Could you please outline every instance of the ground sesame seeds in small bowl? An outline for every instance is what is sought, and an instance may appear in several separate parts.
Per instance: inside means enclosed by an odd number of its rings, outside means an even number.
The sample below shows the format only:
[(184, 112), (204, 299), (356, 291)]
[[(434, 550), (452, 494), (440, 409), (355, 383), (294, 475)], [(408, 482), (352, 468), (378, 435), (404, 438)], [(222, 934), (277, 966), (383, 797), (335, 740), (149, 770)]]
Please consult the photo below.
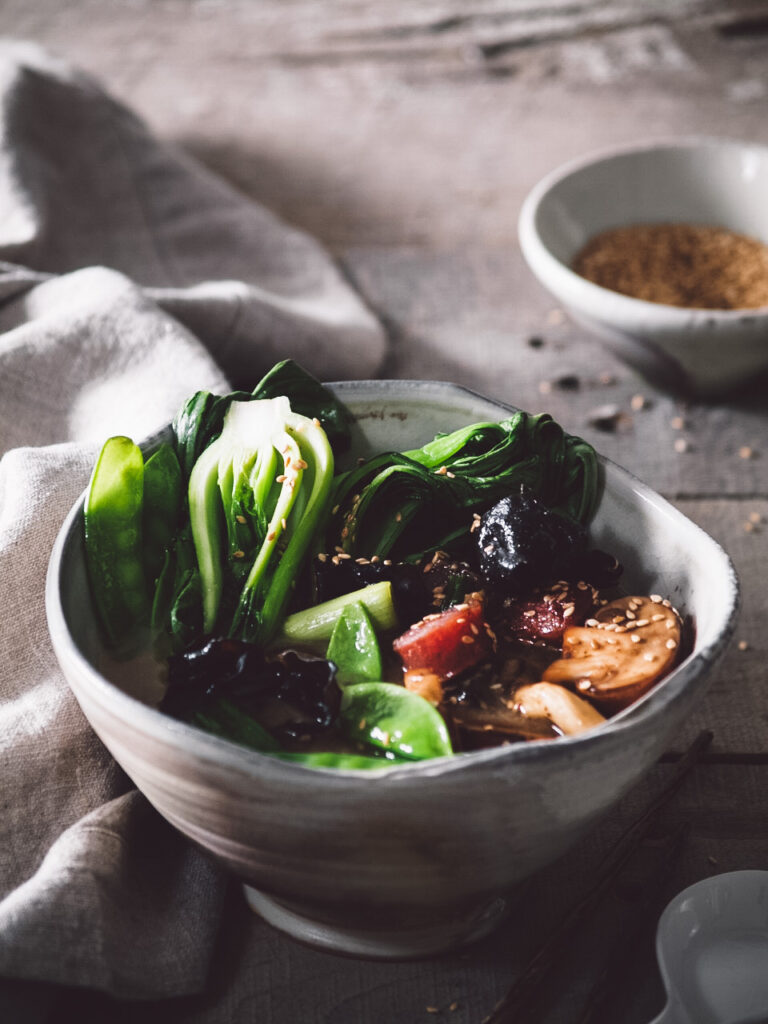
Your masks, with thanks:
[(519, 224), (520, 247), (533, 273), (575, 320), (603, 339), (617, 354), (652, 379), (675, 390), (701, 396), (724, 394), (768, 371), (768, 147), (724, 139), (696, 138), (628, 146), (591, 156), (555, 170), (534, 187), (522, 206)]

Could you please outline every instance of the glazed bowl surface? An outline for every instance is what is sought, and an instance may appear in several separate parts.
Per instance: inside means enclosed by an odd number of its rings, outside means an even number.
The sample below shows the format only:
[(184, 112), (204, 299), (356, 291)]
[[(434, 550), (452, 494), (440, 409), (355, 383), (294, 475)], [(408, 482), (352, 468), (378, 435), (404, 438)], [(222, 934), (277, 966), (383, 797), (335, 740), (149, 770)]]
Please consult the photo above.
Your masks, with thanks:
[[(490, 930), (507, 912), (517, 884), (564, 853), (652, 766), (705, 690), (709, 673), (733, 632), (739, 589), (729, 558), (714, 541), (667, 502), (617, 466), (603, 460), (605, 486), (592, 530), (593, 544), (613, 552), (625, 565), (626, 586), (635, 593), (663, 593), (696, 623), (693, 651), (660, 685), (608, 723), (580, 737), (489, 749), (372, 773), (311, 769), (251, 751), (167, 717), (155, 708), (161, 692), (151, 664), (116, 665), (103, 647), (89, 593), (83, 552), (82, 499), (74, 506), (58, 537), (50, 561), (46, 598), (50, 633), (61, 668), (93, 728), (136, 785), (167, 820), (243, 880), (252, 906), (277, 927), (317, 946), (364, 956), (401, 957), (430, 954), (469, 942)], [(330, 385), (356, 418), (350, 460), (378, 451), (406, 449), (471, 422), (504, 419), (510, 409), (454, 385), (432, 382), (372, 381)]]
[(590, 238), (605, 230), (637, 224), (682, 223), (722, 227), (768, 243), (768, 146), (717, 138), (686, 138), (619, 148), (584, 157), (551, 172), (532, 189), (521, 209), (518, 228), (522, 252), (532, 272), (576, 321), (593, 332), (626, 361), (657, 382), (679, 391), (701, 396), (723, 395), (768, 370), (768, 308), (723, 310), (681, 308), (633, 298), (594, 284), (570, 269), (574, 258)]

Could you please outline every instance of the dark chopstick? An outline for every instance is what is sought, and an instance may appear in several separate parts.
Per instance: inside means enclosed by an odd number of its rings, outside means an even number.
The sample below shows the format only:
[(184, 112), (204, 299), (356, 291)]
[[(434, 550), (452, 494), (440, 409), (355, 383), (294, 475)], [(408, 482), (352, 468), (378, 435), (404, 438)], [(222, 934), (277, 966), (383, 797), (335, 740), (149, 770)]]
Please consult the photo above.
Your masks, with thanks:
[(638, 955), (644, 944), (651, 940), (660, 914), (667, 899), (666, 887), (690, 829), (689, 823), (683, 822), (660, 841), (655, 852), (655, 863), (653, 872), (645, 880), (645, 898), (637, 894), (630, 902), (641, 905), (633, 909), (629, 925), (622, 928), (621, 942), (616, 944), (607, 964), (601, 972), (587, 997), (582, 1014), (574, 1024), (602, 1024), (612, 1018), (622, 978), (626, 976), (626, 969)]
[(613, 882), (621, 869), (636, 850), (652, 826), (655, 816), (673, 796), (711, 742), (712, 732), (701, 731), (682, 758), (675, 763), (670, 776), (642, 814), (620, 837), (596, 869), (598, 879), (580, 900), (570, 909), (554, 931), (533, 956), (520, 976), (482, 1024), (523, 1024), (534, 1019), (532, 1014), (541, 984), (558, 961), (560, 951), (587, 913), (596, 905)]

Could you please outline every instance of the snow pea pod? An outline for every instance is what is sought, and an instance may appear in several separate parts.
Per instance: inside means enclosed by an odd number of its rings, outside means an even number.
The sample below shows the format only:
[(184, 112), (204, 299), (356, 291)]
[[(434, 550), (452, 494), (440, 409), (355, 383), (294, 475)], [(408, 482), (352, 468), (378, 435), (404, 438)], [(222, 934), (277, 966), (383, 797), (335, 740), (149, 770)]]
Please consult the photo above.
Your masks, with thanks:
[(129, 437), (117, 436), (106, 440), (95, 466), (84, 505), (85, 549), (88, 572), (97, 613), (112, 646), (118, 648), (128, 641), (135, 628), (148, 620), (150, 603), (142, 559), (142, 522), (144, 463), (141, 451)]
[(347, 735), (358, 741), (393, 753), (397, 756), (413, 760), (418, 760), (449, 755), (453, 753), (445, 722), (437, 710), (425, 699), (399, 685), (381, 682), (365, 682), (344, 687), (339, 720)]
[(353, 602), (345, 607), (335, 626), (327, 649), (326, 658), (337, 666), (336, 680), (342, 687), (348, 684), (380, 680), (382, 676), (382, 665), (380, 649), (373, 625), (364, 605), (359, 602)]

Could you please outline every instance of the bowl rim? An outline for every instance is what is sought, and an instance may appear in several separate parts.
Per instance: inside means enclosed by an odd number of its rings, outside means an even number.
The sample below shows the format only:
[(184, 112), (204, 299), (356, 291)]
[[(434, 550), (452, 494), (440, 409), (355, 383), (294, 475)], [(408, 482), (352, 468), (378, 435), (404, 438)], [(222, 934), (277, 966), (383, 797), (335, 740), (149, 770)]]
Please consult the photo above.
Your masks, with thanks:
[[(89, 696), (112, 716), (124, 719), (150, 739), (184, 746), (187, 751), (216, 766), (263, 778), (303, 780), (310, 785), (318, 780), (323, 789), (335, 784), (417, 785), (438, 775), (464, 773), (481, 764), (512, 765), (578, 756), (592, 746), (624, 746), (633, 731), (677, 701), (726, 648), (735, 631), (740, 601), (740, 584), (731, 559), (722, 546), (672, 504), (629, 471), (598, 453), (604, 473), (615, 474), (640, 497), (697, 534), (710, 548), (711, 556), (720, 562), (727, 591), (723, 596), (723, 618), (715, 637), (698, 651), (692, 651), (673, 671), (643, 697), (601, 725), (585, 733), (544, 743), (520, 743), (461, 753), (402, 766), (382, 766), (381, 770), (320, 768), (284, 761), (206, 732), (175, 719), (132, 696), (101, 674), (76, 645), (68, 627), (61, 598), (61, 581), (64, 553), (76, 530), (80, 529), (87, 487), (73, 504), (57, 534), (49, 559), (45, 588), (45, 605), (49, 631), (57, 658), (76, 665), (81, 680), (85, 680)], [(490, 399), (469, 388), (448, 381), (382, 380), (331, 382), (327, 385), (343, 398), (344, 393), (385, 391), (412, 392), (431, 390), (448, 398), (460, 396), (495, 406), (501, 413), (520, 411), (502, 400)], [(170, 425), (143, 441), (141, 447), (149, 447)], [(63, 674), (79, 702), (78, 690)]]
[(537, 226), (538, 213), (557, 185), (585, 170), (609, 163), (620, 158), (674, 150), (709, 150), (758, 152), (768, 162), (768, 144), (703, 134), (677, 138), (662, 136), (639, 143), (628, 143), (604, 147), (569, 160), (550, 171), (534, 185), (523, 200), (518, 219), (518, 240), (525, 259), (538, 278), (557, 294), (568, 293), (569, 299), (605, 322), (619, 321), (625, 323), (642, 316), (647, 330), (690, 330), (700, 326), (710, 328), (714, 325), (732, 326), (766, 318), (768, 314), (768, 306), (727, 310), (682, 307), (631, 297), (596, 284), (577, 273), (552, 253), (542, 239)]

